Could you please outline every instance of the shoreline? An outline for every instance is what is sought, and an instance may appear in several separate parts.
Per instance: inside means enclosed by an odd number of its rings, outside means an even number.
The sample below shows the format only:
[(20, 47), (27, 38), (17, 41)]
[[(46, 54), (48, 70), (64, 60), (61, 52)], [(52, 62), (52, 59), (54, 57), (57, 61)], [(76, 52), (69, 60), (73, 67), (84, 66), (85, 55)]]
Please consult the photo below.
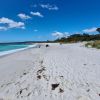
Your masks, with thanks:
[(38, 45), (35, 44), (33, 45), (29, 45), (28, 47), (17, 49), (6, 51), (0, 52), (0, 57), (1, 57), (15, 53), (21, 51), (29, 49), (34, 47), (34, 48)]
[[(16, 50), (8, 54), (0, 56), (0, 86), (3, 84), (7, 84), (11, 81), (17, 80), (16, 79), (21, 77), (25, 71), (26, 72), (29, 71), (34, 65), (35, 60), (37, 60), (38, 54), (38, 50), (40, 49), (35, 47), (39, 45), (37, 44), (35, 45), (33, 47), (33, 45), (26, 48), (21, 49), (16, 51)], [(37, 51), (37, 55), (35, 54)]]

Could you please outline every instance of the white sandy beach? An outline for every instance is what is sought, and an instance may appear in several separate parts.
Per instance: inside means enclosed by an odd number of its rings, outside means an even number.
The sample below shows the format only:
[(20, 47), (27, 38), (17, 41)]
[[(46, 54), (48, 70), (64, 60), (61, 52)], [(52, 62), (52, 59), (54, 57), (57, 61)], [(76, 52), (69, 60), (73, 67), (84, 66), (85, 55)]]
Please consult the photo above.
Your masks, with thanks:
[(0, 100), (100, 100), (100, 50), (95, 49), (87, 48), (81, 43), (76, 43), (74, 44), (65, 44), (61, 45), (57, 44), (50, 44), (50, 47), (46, 48), (43, 44), (41, 48), (33, 48), (18, 52), (2, 57), (0, 57)]

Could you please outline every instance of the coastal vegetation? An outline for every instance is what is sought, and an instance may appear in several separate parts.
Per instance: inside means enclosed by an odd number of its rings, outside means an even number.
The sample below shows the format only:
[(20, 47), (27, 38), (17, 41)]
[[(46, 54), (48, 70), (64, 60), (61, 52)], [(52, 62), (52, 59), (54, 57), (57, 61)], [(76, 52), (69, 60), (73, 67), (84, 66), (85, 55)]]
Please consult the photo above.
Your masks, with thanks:
[(100, 49), (100, 28), (98, 28), (95, 30), (99, 33), (97, 34), (90, 34), (86, 33), (80, 34), (74, 34), (67, 37), (64, 37), (56, 39), (54, 42), (63, 43), (71, 43), (82, 42), (86, 41), (87, 43), (84, 45), (87, 47), (91, 47), (95, 48)]
[(55, 42), (69, 43), (81, 42), (86, 41), (91, 41), (100, 40), (100, 34), (97, 34), (93, 35), (95, 34), (92, 35), (85, 33), (81, 34), (76, 34), (70, 35), (70, 36), (66, 38), (67, 37), (63, 37), (59, 39), (56, 39)]
[(93, 41), (100, 40), (100, 28), (98, 28), (95, 30), (99, 33), (97, 34), (90, 34), (86, 33), (80, 34), (74, 34), (67, 37), (64, 37), (56, 39), (55, 42), (68, 43), (82, 42), (85, 41)]
[(97, 30), (100, 34), (100, 28), (97, 28), (96, 32)]
[(86, 47), (90, 47), (100, 49), (100, 40), (95, 40), (97, 41), (92, 41), (85, 44)]

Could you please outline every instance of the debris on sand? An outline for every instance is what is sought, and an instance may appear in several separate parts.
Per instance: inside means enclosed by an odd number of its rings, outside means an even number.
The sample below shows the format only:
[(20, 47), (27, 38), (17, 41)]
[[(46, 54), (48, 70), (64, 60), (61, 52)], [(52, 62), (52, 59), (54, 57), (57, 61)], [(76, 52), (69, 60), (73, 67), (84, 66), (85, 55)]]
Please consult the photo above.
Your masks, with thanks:
[(20, 95), (22, 92), (22, 90), (20, 90)]
[(36, 72), (38, 73), (36, 74), (43, 73), (41, 72), (45, 71), (45, 67), (44, 67)]
[(23, 75), (26, 75), (28, 73), (23, 73)]
[(58, 84), (52, 84), (51, 87), (52, 85), (52, 90), (54, 90), (60, 85)]
[(65, 76), (60, 76), (62, 78)]
[(39, 75), (38, 74), (37, 79), (41, 79), (41, 75)]
[(89, 89), (86, 91), (89, 92), (91, 90)]
[(39, 63), (43, 64), (43, 60)]
[(64, 90), (60, 88), (59, 91), (59, 93), (63, 93), (64, 91)]
[(87, 64), (84, 64), (85, 67)]

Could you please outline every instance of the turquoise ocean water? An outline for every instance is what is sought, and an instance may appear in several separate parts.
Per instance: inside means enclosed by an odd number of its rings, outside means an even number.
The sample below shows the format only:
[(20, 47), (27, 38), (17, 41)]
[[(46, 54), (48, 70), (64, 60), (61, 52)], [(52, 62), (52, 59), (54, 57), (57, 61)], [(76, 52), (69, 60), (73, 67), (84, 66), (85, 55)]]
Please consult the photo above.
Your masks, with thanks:
[(28, 47), (30, 45), (21, 44), (17, 44), (19, 45), (0, 45), (0, 52), (8, 51), (13, 50), (24, 48)]

